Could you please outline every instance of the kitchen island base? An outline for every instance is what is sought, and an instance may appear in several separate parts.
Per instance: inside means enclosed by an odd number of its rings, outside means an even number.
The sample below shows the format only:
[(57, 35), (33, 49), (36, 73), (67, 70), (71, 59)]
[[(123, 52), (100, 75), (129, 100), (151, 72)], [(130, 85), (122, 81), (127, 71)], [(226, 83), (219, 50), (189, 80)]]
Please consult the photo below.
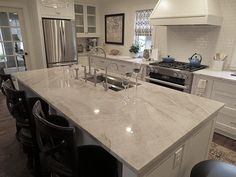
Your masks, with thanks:
[[(16, 77), (18, 81), (20, 89), (26, 90), (28, 96), (39, 96), (50, 105), (51, 109), (67, 118), (71, 123), (71, 125), (76, 127), (78, 143), (79, 145), (88, 144), (94, 144), (99, 145), (116, 158), (119, 163), (120, 177), (189, 177), (192, 167), (200, 161), (207, 159), (208, 151), (213, 135), (217, 114), (224, 104), (203, 98), (143, 82), (140, 81), (138, 102), (134, 105), (122, 105), (122, 91), (118, 92), (109, 91), (105, 92), (103, 87), (97, 85), (97, 87), (89, 83), (85, 84), (80, 81), (73, 79), (68, 80), (65, 76), (64, 68), (53, 68), (21, 73), (17, 73)], [(130, 88), (130, 92), (135, 90), (135, 88)]]

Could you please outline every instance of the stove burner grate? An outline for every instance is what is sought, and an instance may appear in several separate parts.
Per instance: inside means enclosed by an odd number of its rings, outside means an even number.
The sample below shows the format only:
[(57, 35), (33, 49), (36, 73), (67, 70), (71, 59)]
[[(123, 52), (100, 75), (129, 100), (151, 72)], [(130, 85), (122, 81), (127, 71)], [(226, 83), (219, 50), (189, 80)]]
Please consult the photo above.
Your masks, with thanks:
[(163, 61), (161, 62), (150, 63), (150, 65), (155, 66), (163, 67), (168, 68), (177, 69), (185, 71), (193, 72), (198, 70), (203, 69), (207, 67), (206, 65), (194, 66), (192, 66), (188, 63), (176, 61), (170, 63), (164, 62)]

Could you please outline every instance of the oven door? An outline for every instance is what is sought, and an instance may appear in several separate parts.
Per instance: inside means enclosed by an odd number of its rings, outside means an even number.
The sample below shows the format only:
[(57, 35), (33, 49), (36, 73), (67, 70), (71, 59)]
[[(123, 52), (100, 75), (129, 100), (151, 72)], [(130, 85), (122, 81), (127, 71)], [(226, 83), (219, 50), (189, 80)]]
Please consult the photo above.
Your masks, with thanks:
[(188, 92), (188, 88), (189, 87), (185, 86), (185, 79), (182, 79), (169, 76), (163, 75), (156, 73), (150, 73), (148, 78), (147, 76), (146, 79), (148, 82), (162, 86), (173, 89), (184, 92)]

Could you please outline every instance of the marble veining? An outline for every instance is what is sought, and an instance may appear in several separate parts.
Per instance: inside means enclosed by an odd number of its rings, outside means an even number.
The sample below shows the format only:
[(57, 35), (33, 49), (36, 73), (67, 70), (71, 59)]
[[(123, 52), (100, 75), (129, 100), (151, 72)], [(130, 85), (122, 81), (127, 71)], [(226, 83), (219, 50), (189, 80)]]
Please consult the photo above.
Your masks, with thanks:
[[(177, 143), (184, 137), (205, 122), (223, 106), (223, 104), (215, 101), (162, 87), (152, 84), (140, 81), (141, 84), (138, 88), (137, 98), (136, 102), (125, 105), (123, 101), (124, 91), (116, 92), (109, 90), (105, 92), (103, 87), (98, 84), (96, 88), (92, 83), (74, 79), (69, 77), (69, 72), (67, 67), (62, 67), (58, 68), (44, 69), (17, 73), (15, 76), (17, 80), (27, 86), (47, 101), (55, 108), (60, 111), (71, 120), (74, 124), (87, 132), (95, 138), (101, 145), (118, 159), (127, 165), (136, 173), (140, 173), (153, 163), (157, 161), (160, 156)], [(130, 97), (134, 98), (135, 88), (130, 88), (129, 93)], [(83, 74), (83, 70), (80, 68), (80, 78)]]

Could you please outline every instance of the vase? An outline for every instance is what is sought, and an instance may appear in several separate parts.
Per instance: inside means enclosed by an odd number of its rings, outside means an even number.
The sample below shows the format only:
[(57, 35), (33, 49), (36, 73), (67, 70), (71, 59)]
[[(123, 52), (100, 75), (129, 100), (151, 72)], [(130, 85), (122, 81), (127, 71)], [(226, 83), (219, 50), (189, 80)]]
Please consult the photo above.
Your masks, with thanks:
[(133, 58), (138, 58), (139, 54), (140, 53), (132, 53), (134, 52), (130, 53), (130, 56)]

